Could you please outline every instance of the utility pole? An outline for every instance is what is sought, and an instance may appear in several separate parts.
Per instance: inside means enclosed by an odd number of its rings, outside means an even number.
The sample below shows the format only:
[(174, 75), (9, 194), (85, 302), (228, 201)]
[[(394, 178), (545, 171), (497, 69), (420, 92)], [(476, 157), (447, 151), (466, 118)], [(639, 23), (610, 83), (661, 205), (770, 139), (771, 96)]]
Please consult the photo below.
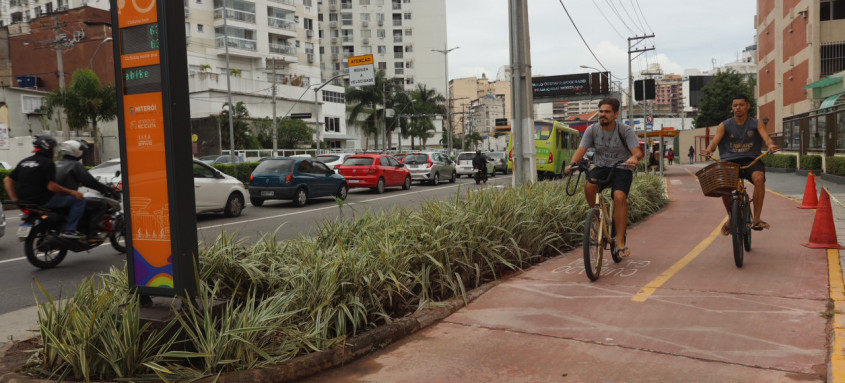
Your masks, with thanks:
[(514, 142), (514, 176), (512, 181), (514, 186), (521, 186), (536, 181), (536, 149), (532, 138), (533, 132), (533, 115), (532, 90), (527, 0), (509, 0), (510, 42), (510, 61), (513, 74), (511, 85), (513, 101), (512, 119), (513, 119), (512, 131)]
[[(632, 60), (641, 54), (647, 51), (654, 50), (654, 45), (651, 48), (631, 49), (643, 40), (649, 38), (654, 38), (654, 34), (640, 37), (636, 37), (628, 38), (628, 76), (629, 80), (628, 95), (628, 125), (633, 128), (633, 91), (634, 93), (633, 85)], [(633, 57), (632, 58), (631, 53), (640, 53)], [(636, 43), (631, 43), (636, 40)]]
[[(63, 49), (66, 39), (61, 38), (59, 31), (63, 25), (60, 24), (58, 14), (54, 14), (54, 26), (53, 26), (55, 38), (54, 42), (54, 46), (56, 50), (59, 85), (61, 91), (65, 91), (65, 74), (63, 64)], [(70, 139), (70, 127), (65, 127), (62, 123), (62, 111), (58, 109), (59, 119), (59, 124), (61, 124), (63, 135), (63, 141), (66, 141)]]
[(227, 17), (228, 9), (224, 1), (223, 8), (224, 32), (224, 41), (226, 61), (226, 68), (227, 90), (229, 110), (229, 125), (230, 147), (230, 163), (235, 165), (235, 151), (233, 122), (234, 106), (232, 102), (231, 89), (231, 84), (230, 75), (231, 77), (230, 60), (228, 42), (228, 34)]
[(448, 138), (448, 155), (451, 156), (453, 151), (453, 130), (451, 118), (451, 109), (452, 101), (450, 98), (448, 71), (448, 53), (461, 47), (448, 48), (445, 44), (443, 50), (432, 49), (432, 51), (444, 54), (445, 76), (445, 88), (446, 110), (446, 114)]
[(277, 131), (278, 125), (276, 110), (276, 60), (274, 56), (272, 59), (272, 114), (273, 134), (272, 143), (273, 147), (272, 156), (275, 157), (277, 156), (278, 146), (278, 135)]

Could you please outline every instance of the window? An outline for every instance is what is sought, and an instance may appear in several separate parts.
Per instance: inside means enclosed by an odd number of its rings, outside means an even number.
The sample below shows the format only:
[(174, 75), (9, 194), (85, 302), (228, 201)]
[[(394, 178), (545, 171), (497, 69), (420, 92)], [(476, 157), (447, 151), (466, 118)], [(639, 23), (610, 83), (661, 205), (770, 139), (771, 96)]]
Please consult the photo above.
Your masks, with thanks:
[(387, 68), (386, 62), (378, 62), (378, 66), (379, 70), (386, 70)]
[(390, 166), (390, 162), (388, 158), (389, 157), (381, 157), (379, 160), (380, 167), (381, 166)]
[(336, 117), (325, 117), (324, 121), (325, 123), (325, 131), (328, 132), (340, 132), (340, 118)]
[[(360, 16), (361, 20), (364, 21), (370, 21), (370, 14), (368, 13), (361, 13)], [(362, 1), (362, 5), (364, 5), (363, 3)]]
[(40, 112), (41, 106), (42, 108), (43, 99), (42, 97), (32, 96), (28, 96), (22, 95), (22, 108), (23, 112), (28, 114)]
[(837, 145), (836, 150), (845, 150), (845, 110), (838, 113), (836, 120), (837, 120)]
[(826, 76), (845, 70), (845, 43), (841, 42), (821, 44), (820, 52), (821, 76)]
[(305, 18), (304, 17), (303, 22), (304, 29), (309, 30), (313, 30), (313, 20), (309, 18)]
[(371, 54), (372, 54), (372, 46), (361, 46), (360, 49), (362, 55)]
[(382, 55), (386, 53), (386, 46), (378, 46), (377, 50), (378, 54), (382, 54)]
[(383, 29), (378, 29), (377, 32), (377, 37), (381, 39), (384, 39), (386, 37), (385, 30)]
[(410, 29), (405, 29), (404, 31), (404, 35), (407, 36), (412, 36), (412, 31), (414, 30)]
[(353, 17), (352, 13), (343, 13), (341, 14), (341, 18), (342, 22), (341, 25), (346, 26), (352, 26), (353, 24)]
[(313, 6), (312, 5), (312, 0), (303, 0), (303, 5), (307, 7)]
[(203, 24), (197, 24), (197, 32), (203, 32), (203, 28), (204, 28)]
[(809, 119), (809, 150), (823, 150), (825, 147), (825, 131), (826, 133), (825, 124), (825, 116), (817, 116)]
[(188, 70), (189, 68), (189, 75), (196, 74), (200, 72), (200, 66), (198, 65), (189, 65)]
[(345, 102), (343, 93), (324, 90), (322, 92), (323, 97), (323, 101), (329, 103), (337, 103), (344, 104)]
[(403, 14), (403, 18), (406, 20), (411, 20), (412, 18), (412, 14), (409, 12)]
[(370, 38), (371, 36), (371, 30), (369, 29), (362, 29), (360, 32), (361, 37), (364, 38)]
[(845, 0), (821, 0), (820, 3), (819, 13), (820, 21), (824, 21), (837, 20), (845, 19)]
[(412, 45), (408, 45), (406, 46), (405, 47), (405, 52), (408, 53), (413, 52), (413, 47)]
[(360, 0), (359, 3), (361, 5), (368, 5), (370, 4), (370, 0)]

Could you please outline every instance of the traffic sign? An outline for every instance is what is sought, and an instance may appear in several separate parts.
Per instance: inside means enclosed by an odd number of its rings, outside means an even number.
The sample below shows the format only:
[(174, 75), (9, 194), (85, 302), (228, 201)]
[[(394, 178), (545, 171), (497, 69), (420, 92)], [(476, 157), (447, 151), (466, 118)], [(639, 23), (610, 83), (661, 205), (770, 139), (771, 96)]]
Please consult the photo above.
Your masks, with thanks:
[(368, 55), (354, 56), (349, 57), (348, 59), (350, 86), (356, 87), (365, 86), (370, 86), (375, 85), (375, 78), (374, 59), (372, 54), (368, 54)]
[(649, 114), (649, 115), (646, 116), (646, 124), (653, 124), (653, 116)]
[(312, 117), (312, 114), (310, 113), (292, 113), (290, 116), (291, 119), (308, 119)]

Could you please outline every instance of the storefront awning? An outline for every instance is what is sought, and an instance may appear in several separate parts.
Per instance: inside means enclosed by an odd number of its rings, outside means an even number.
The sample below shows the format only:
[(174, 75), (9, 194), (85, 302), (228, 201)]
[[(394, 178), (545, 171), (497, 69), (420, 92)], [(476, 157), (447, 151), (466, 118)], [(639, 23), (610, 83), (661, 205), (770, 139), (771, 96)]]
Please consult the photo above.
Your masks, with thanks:
[[(826, 98), (821, 104), (819, 109), (822, 109), (832, 107), (836, 105), (838, 100), (841, 96), (845, 95), (845, 93), (840, 93)], [(845, 97), (841, 97), (843, 102), (845, 102)]]
[(843, 83), (843, 77), (828, 77), (823, 79), (822, 79), (807, 85), (802, 88), (805, 89), (812, 89), (825, 87), (831, 85), (838, 83)]

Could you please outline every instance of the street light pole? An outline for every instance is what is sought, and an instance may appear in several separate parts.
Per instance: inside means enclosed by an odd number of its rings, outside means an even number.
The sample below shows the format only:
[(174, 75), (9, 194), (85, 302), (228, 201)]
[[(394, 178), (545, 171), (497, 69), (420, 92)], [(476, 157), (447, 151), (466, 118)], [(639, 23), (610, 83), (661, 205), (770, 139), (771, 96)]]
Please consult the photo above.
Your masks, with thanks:
[(88, 64), (87, 69), (91, 69), (93, 64), (94, 59), (101, 47), (104, 43), (113, 41), (113, 37), (107, 37), (99, 43), (91, 57)]
[(446, 81), (445, 86), (446, 110), (446, 116), (448, 127), (448, 153), (451, 157), (453, 149), (453, 135), (451, 117), (451, 102), (449, 93), (448, 65), (448, 53), (452, 51), (460, 48), (461, 47), (448, 48), (445, 44), (443, 50), (432, 49), (432, 51), (437, 52), (444, 54), (445, 70), (445, 77)]

